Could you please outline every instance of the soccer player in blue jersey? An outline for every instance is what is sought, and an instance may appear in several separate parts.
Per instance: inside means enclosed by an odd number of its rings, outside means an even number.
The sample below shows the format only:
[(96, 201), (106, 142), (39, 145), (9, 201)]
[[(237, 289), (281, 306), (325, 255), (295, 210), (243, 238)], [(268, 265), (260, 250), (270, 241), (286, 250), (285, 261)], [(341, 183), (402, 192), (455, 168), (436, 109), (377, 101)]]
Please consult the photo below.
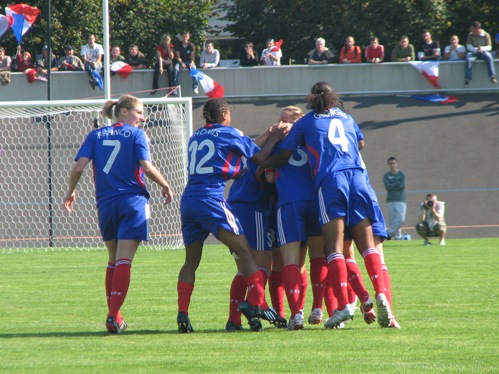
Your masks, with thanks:
[(204, 242), (210, 233), (227, 246), (238, 259), (240, 270), (248, 287), (246, 300), (242, 301), (238, 308), (248, 320), (252, 331), (261, 331), (262, 327), (259, 318), (266, 318), (265, 311), (259, 309), (264, 300), (264, 286), (262, 277), (253, 257), (242, 227), (223, 194), (227, 180), (238, 177), (244, 170), (244, 157), (258, 164), (268, 156), (276, 143), (284, 136), (284, 132), (274, 127), (259, 137), (259, 145), (236, 129), (231, 126), (231, 111), (225, 99), (209, 99), (203, 107), (203, 117), (206, 122), (205, 126), (195, 131), (188, 143), (188, 182), (181, 199), (180, 207), (183, 237), (186, 248), (186, 260), (179, 273), (177, 288), (178, 296), (178, 312), (177, 321), (179, 332), (186, 333), (194, 331), (187, 313), (195, 281), (195, 273), (200, 263)]
[(140, 100), (130, 95), (124, 95), (117, 101), (110, 100), (104, 103), (103, 114), (110, 119), (116, 118), (117, 123), (94, 130), (86, 137), (75, 158), (76, 163), (70, 174), (69, 185), (64, 201), (64, 208), (71, 214), (76, 197), (76, 187), (87, 164), (92, 161), (96, 194), (96, 201), (98, 212), (99, 226), (109, 257), (105, 281), (109, 312), (105, 324), (109, 333), (121, 333), (127, 326), (121, 315), (120, 310), (129, 289), (131, 264), (140, 242), (149, 238), (148, 220), (151, 214), (148, 201), (150, 196), (145, 184), (144, 175), (159, 185), (166, 204), (171, 202), (173, 195), (170, 185), (151, 161), (148, 136), (139, 126), (144, 120), (144, 106)]
[[(315, 265), (321, 263), (325, 268), (324, 246), (319, 219), (318, 204), (307, 154), (304, 147), (298, 146), (286, 164), (279, 167), (273, 173), (273, 182), (276, 183), (278, 200), (277, 205), (277, 238), (283, 260), (282, 275), (285, 291), (291, 312), (288, 329), (293, 330), (301, 330), (303, 326), (303, 308), (305, 293), (303, 285), (303, 270), (307, 246), (309, 250), (309, 256), (311, 260), (311, 277), (314, 300), (313, 305), (313, 312), (309, 322), (313, 324), (318, 324), (322, 322), (322, 303), (327, 272), (323, 272)], [(303, 116), (301, 108), (291, 106), (283, 109), (280, 114), (279, 121), (286, 122), (293, 124)], [(322, 275), (322, 279), (318, 280), (316, 276)], [(268, 179), (272, 174), (267, 170)]]
[(350, 231), (359, 251), (363, 254), (366, 267), (375, 289), (379, 323), (388, 327), (392, 314), (385, 292), (380, 256), (376, 250), (371, 226), (374, 209), (367, 185), (359, 152), (354, 119), (344, 111), (343, 106), (329, 82), (317, 82), (312, 88), (308, 98), (312, 110), (297, 122), (280, 145), (281, 151), (262, 163), (259, 168), (277, 167), (285, 164), (300, 144), (305, 146), (314, 178), (315, 185), (318, 195), (320, 219), (328, 265), (328, 274), (338, 300), (338, 308), (325, 323), (325, 328), (334, 328), (353, 317), (354, 310), (348, 302), (347, 289), (347, 272), (343, 250), (344, 233), (346, 228)]

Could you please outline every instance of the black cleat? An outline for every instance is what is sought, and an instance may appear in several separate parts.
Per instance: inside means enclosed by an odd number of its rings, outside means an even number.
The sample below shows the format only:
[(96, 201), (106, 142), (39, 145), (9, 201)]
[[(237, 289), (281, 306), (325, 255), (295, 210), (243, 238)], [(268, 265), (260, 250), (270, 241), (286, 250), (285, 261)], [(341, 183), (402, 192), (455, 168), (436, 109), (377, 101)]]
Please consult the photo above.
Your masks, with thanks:
[(188, 316), (183, 312), (179, 312), (177, 318), (178, 329), (179, 333), (190, 333), (194, 332)]
[(125, 331), (127, 327), (127, 323), (123, 320), (119, 325), (116, 321), (114, 317), (110, 316), (108, 316), (105, 324), (107, 329), (110, 334), (119, 334)]
[(274, 308), (271, 307), (265, 310), (264, 310), (259, 307), (257, 307), (258, 313), (259, 313), (258, 317), (260, 317), (260, 318), (268, 321), (272, 324), (277, 328), (286, 327), (287, 325), (287, 321), (276, 312)]
[(257, 307), (253, 307), (245, 300), (240, 303), (238, 307), (238, 311), (242, 313), (247, 319), (250, 326), (251, 331), (259, 332), (264, 330), (263, 329), (261, 323), (258, 318), (258, 316), (259, 312)]
[(237, 325), (230, 321), (228, 321), (225, 327), (225, 330), (228, 332), (233, 332), (242, 331), (244, 330), (241, 324)]

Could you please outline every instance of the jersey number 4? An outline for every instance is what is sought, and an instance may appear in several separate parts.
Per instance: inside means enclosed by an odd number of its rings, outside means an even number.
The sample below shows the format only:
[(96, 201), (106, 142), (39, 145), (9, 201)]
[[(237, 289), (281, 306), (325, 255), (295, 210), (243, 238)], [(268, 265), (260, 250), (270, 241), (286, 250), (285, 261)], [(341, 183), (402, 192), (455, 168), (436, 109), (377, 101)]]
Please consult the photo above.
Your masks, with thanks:
[(328, 138), (331, 143), (336, 146), (337, 145), (341, 146), (341, 152), (348, 152), (348, 139), (345, 134), (345, 130), (342, 121), (336, 118), (331, 120), (328, 133)]

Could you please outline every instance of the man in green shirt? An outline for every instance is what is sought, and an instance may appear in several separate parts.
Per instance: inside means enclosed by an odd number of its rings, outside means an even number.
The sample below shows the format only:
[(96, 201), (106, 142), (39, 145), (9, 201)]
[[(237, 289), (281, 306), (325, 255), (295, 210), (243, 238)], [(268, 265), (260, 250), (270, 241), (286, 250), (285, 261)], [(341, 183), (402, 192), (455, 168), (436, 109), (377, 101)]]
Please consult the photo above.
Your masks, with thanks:
[(390, 170), (384, 174), (383, 179), (384, 185), (387, 192), (386, 203), (387, 203), (388, 221), (388, 226), (387, 231), (389, 239), (393, 239), (398, 240), (402, 239), (401, 226), (404, 224), (406, 215), (406, 204), (405, 181), (405, 175), (402, 171), (398, 169), (398, 164), (395, 157), (390, 157), (387, 161)]

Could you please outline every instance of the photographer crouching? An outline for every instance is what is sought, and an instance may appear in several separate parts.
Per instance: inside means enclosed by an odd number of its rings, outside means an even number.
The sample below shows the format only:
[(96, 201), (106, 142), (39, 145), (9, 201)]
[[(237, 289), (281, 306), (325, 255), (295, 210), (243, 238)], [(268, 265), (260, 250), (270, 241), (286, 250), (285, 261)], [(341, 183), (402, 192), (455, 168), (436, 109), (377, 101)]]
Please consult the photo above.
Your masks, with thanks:
[(432, 244), (429, 240), (430, 237), (438, 237), (440, 246), (445, 246), (446, 225), (444, 217), (445, 213), (445, 202), (439, 201), (438, 202), (436, 194), (430, 193), (426, 195), (426, 200), (419, 205), (418, 212), (418, 222), (415, 227), (417, 232), (424, 240), (424, 246)]

